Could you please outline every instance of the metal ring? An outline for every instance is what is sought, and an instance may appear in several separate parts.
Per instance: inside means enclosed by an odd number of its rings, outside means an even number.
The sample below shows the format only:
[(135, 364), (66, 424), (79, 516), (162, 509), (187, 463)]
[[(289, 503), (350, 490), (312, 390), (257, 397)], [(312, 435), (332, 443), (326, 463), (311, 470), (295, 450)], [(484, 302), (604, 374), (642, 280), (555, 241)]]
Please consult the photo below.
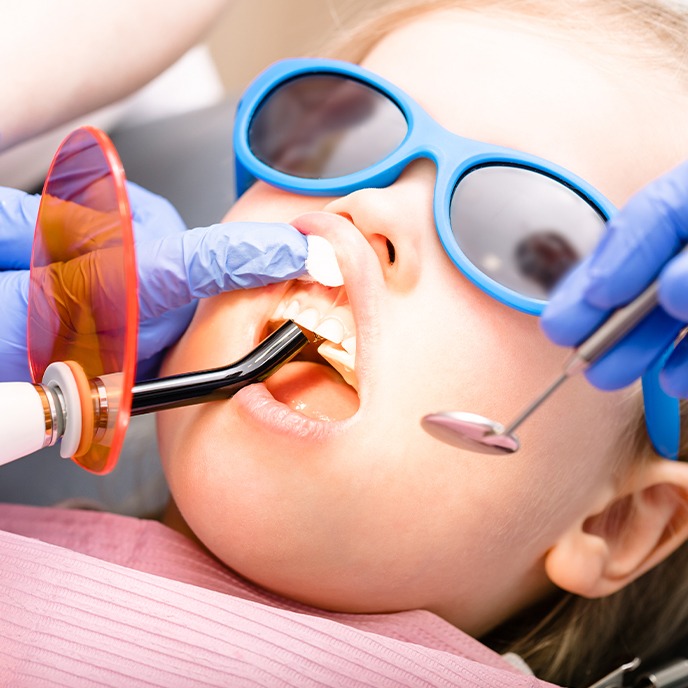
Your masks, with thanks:
[(104, 437), (108, 427), (108, 421), (109, 407), (106, 387), (100, 378), (94, 378), (89, 381), (91, 385), (92, 396), (94, 407), (94, 436), (93, 441), (98, 442)]
[(60, 420), (64, 420), (62, 414), (63, 409), (58, 409), (60, 403), (55, 391), (42, 384), (33, 384), (40, 398), (43, 407), (45, 430), (45, 434), (42, 447), (52, 446), (61, 435), (60, 428)]

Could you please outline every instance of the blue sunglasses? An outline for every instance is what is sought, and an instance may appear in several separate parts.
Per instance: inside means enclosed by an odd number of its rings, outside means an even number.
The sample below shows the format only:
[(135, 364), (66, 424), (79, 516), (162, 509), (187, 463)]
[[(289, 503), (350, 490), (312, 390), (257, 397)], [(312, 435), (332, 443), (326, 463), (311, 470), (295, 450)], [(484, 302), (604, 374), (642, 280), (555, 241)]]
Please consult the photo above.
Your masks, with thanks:
[[(615, 207), (581, 178), (550, 162), (522, 152), (461, 137), (445, 129), (400, 89), (373, 73), (351, 63), (321, 59), (294, 59), (277, 62), (262, 73), (246, 90), (238, 106), (234, 130), (237, 192), (239, 196), (257, 179), (301, 195), (342, 196), (365, 187), (384, 187), (393, 183), (413, 160), (427, 157), (435, 163), (437, 171), (434, 194), (435, 225), (444, 250), (462, 274), (490, 296), (510, 307), (538, 316), (546, 304), (549, 293), (562, 276), (595, 248)], [(659, 386), (660, 361), (642, 377), (645, 414), (650, 439), (660, 456), (677, 458), (680, 433), (678, 400), (666, 395)]]

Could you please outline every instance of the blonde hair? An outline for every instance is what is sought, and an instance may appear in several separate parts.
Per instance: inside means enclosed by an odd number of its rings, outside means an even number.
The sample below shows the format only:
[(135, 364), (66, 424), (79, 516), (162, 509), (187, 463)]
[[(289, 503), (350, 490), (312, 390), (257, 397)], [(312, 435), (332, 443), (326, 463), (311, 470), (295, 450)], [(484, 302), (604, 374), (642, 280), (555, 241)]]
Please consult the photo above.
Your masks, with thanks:
[[(609, 51), (651, 67), (663, 67), (688, 81), (688, 0), (563, 0), (441, 0), (385, 0), (377, 3), (361, 18), (361, 10), (343, 19), (334, 40), (330, 40), (316, 53), (354, 62), (360, 62), (370, 50), (383, 36), (417, 16), (434, 10), (456, 9), (483, 14), (488, 13), (515, 18), (537, 19), (549, 25), (561, 27), (579, 43), (592, 41), (598, 48), (603, 42)], [(602, 35), (601, 27), (608, 32)], [(615, 40), (605, 40), (612, 35)]]
[[(602, 599), (587, 599), (563, 592), (493, 632), (483, 640), (501, 652), (514, 651), (527, 661), (538, 677), (569, 686), (586, 686), (638, 655), (650, 665), (663, 659), (668, 639), (688, 641), (688, 543), (664, 562), (616, 594)], [(665, 69), (688, 93), (688, 4), (665, 0), (394, 0), (375, 7), (369, 15), (349, 30), (343, 28), (338, 38), (319, 54), (359, 63), (383, 36), (417, 16), (434, 10), (453, 9), (539, 20), (546, 26), (559, 28), (577, 42), (588, 41), (616, 56), (651, 69)], [(620, 455), (631, 457), (637, 462), (657, 460), (647, 438), (640, 400), (636, 398), (630, 414), (627, 446), (619, 449)], [(684, 438), (680, 457), (688, 460), (688, 438)], [(681, 403), (681, 419), (687, 419), (688, 405)]]

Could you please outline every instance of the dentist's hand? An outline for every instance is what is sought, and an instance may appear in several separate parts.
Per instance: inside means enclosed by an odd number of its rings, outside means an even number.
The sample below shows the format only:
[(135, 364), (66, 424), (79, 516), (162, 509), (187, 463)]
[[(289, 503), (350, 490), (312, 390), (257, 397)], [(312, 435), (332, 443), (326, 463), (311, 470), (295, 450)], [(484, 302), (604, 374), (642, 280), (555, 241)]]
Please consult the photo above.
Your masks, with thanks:
[[(618, 214), (610, 220), (606, 234), (592, 255), (584, 260), (557, 288), (542, 317), (541, 324), (546, 335), (556, 343), (565, 346), (575, 346), (583, 340), (615, 309), (629, 302), (659, 276), (659, 306), (618, 344), (587, 370), (586, 375), (592, 384), (602, 389), (616, 389), (627, 385), (642, 375), (646, 369), (664, 353), (688, 322), (688, 251), (676, 255), (688, 241), (688, 163), (684, 163), (639, 191)], [(660, 383), (669, 395), (688, 398), (688, 341), (683, 338), (668, 359), (660, 376)]]
[[(128, 190), (134, 223), (139, 287), (139, 317), (137, 378), (145, 378), (155, 374), (164, 350), (177, 341), (190, 322), (198, 299), (232, 289), (253, 287), (294, 278), (304, 274), (308, 248), (306, 238), (290, 225), (259, 223), (228, 223), (187, 230), (178, 213), (168, 201), (129, 182)], [(30, 381), (26, 335), (31, 248), (40, 198), (14, 189), (0, 187), (0, 310), (2, 325), (0, 329), (0, 381)]]

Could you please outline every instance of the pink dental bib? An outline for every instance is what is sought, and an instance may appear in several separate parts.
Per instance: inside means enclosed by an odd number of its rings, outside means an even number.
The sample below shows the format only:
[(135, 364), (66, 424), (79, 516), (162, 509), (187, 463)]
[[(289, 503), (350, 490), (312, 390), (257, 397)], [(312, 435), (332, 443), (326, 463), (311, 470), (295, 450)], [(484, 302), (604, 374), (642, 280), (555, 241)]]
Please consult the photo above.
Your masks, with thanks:
[(294, 686), (298, 688), (321, 686), (403, 686), (536, 687), (549, 685), (522, 674), (489, 649), (429, 612), (421, 611), (374, 615), (355, 615), (324, 612), (275, 596), (239, 578), (183, 536), (156, 522), (96, 512), (0, 504), (0, 686), (39, 688), (46, 686), (178, 687), (215, 686)]

